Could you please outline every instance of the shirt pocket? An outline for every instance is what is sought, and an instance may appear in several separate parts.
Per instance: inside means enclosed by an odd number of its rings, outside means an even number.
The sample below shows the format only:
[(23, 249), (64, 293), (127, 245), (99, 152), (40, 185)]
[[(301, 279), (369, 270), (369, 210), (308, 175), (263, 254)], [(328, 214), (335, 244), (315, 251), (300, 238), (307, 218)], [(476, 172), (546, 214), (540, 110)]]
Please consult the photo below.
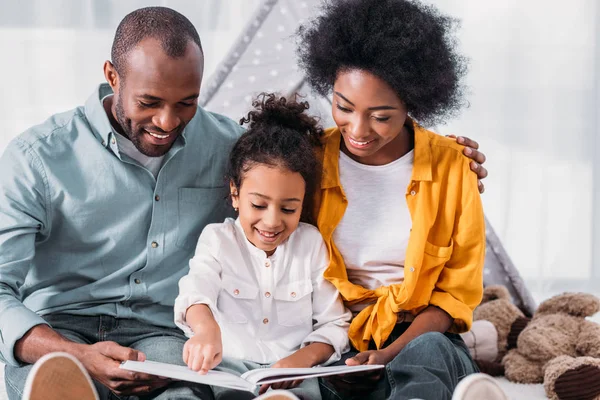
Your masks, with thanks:
[(433, 243), (427, 242), (425, 243), (423, 265), (424, 268), (433, 267), (445, 264), (450, 258), (452, 254), (453, 248), (453, 242), (451, 239), (450, 245), (446, 247), (438, 246), (431, 244)]
[(423, 259), (419, 274), (413, 295), (410, 302), (410, 309), (428, 304), (439, 277), (446, 263), (450, 258), (452, 254), (453, 246), (451, 241), (450, 246), (444, 247), (434, 245), (427, 241), (424, 250)]
[(280, 285), (276, 288), (274, 296), (278, 323), (283, 326), (296, 326), (304, 323), (312, 319), (312, 298), (311, 294), (313, 290), (311, 280), (302, 280)]
[(211, 223), (222, 222), (231, 214), (226, 199), (228, 195), (228, 188), (224, 186), (219, 187), (205, 188), (179, 188), (178, 195), (178, 214), (177, 237), (176, 243), (178, 247), (190, 250), (194, 250), (201, 232), (206, 225)]
[(256, 301), (258, 294), (258, 287), (229, 276), (223, 274), (222, 279), (222, 287), (217, 302), (217, 308), (222, 318), (225, 322), (242, 323), (247, 323), (252, 311), (259, 306)]

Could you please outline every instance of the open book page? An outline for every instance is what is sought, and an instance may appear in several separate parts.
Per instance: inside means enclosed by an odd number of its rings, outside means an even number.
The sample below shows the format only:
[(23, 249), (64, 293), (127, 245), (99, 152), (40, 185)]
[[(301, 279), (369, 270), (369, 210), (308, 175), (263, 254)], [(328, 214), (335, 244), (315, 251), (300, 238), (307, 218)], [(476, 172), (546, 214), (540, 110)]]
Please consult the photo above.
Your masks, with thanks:
[(360, 372), (384, 368), (382, 365), (338, 366), (303, 368), (261, 368), (246, 372), (239, 377), (230, 373), (211, 370), (205, 376), (193, 371), (186, 366), (182, 366), (150, 361), (139, 362), (135, 361), (126, 361), (121, 364), (121, 368), (133, 371), (204, 384), (231, 388), (240, 390), (253, 391), (257, 385), (286, 381)]
[(384, 368), (384, 365), (371, 365), (349, 366), (341, 366), (318, 367), (306, 368), (274, 368), (256, 369), (242, 374), (242, 378), (251, 383), (258, 385), (293, 380), (303, 379), (360, 372)]
[(138, 361), (125, 361), (119, 367), (131, 371), (146, 373), (153, 375), (203, 384), (212, 385), (247, 391), (254, 391), (256, 385), (247, 381), (240, 377), (229, 373), (211, 370), (205, 375), (201, 375), (185, 366), (149, 361), (140, 362)]

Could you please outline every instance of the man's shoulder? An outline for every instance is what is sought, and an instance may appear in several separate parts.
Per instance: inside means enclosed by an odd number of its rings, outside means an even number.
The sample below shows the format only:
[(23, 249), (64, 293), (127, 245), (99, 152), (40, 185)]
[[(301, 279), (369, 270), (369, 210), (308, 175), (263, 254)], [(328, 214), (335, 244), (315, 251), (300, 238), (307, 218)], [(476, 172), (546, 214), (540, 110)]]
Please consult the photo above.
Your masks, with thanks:
[(227, 116), (206, 110), (199, 106), (196, 117), (200, 129), (203, 130), (209, 131), (212, 137), (234, 142), (239, 138), (244, 131), (243, 127)]
[(40, 124), (34, 125), (15, 137), (12, 141), (31, 147), (43, 146), (46, 144), (51, 144), (56, 148), (56, 140), (68, 143), (73, 139), (84, 126), (89, 130), (87, 120), (84, 113), (83, 107), (78, 107), (70, 110), (54, 114)]

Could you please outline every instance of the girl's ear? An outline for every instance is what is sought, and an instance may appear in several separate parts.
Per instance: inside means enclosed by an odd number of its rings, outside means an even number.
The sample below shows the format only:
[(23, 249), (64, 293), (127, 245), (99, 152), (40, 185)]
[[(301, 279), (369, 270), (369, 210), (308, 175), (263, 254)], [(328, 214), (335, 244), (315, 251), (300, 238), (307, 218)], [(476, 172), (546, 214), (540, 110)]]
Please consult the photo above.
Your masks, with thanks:
[(239, 208), (239, 192), (237, 187), (233, 181), (234, 180), (230, 180), (230, 194), (232, 202), (233, 208), (237, 211)]

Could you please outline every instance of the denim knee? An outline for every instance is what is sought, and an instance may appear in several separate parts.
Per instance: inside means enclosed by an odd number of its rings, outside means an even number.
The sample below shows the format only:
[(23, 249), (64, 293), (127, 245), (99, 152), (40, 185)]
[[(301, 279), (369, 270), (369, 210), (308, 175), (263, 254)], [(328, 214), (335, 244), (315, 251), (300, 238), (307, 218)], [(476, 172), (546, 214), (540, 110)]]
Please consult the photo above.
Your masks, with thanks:
[(441, 349), (450, 348), (453, 346), (449, 338), (442, 333), (438, 332), (427, 332), (417, 337), (410, 342), (405, 348), (410, 348), (414, 347), (419, 349), (420, 352), (434, 352), (438, 354)]

